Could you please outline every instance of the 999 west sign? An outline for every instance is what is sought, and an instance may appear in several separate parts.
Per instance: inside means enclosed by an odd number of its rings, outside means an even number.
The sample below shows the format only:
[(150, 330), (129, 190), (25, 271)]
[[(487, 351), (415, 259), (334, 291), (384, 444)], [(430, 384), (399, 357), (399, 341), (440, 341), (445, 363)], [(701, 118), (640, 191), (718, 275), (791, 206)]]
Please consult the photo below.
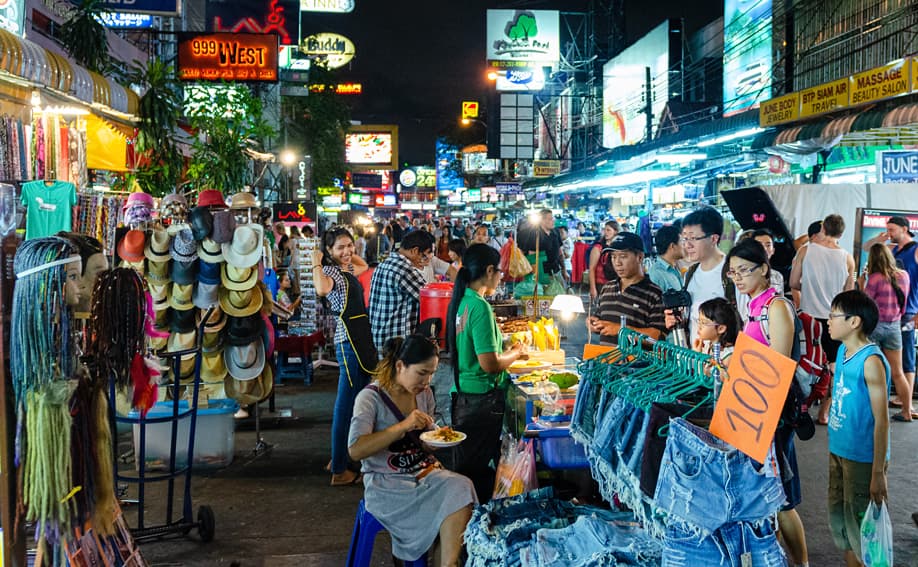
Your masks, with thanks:
[(278, 36), (273, 34), (227, 33), (209, 33), (203, 34), (183, 33), (179, 35), (178, 58), (179, 77), (183, 80), (195, 81), (210, 80), (273, 82), (278, 82)]

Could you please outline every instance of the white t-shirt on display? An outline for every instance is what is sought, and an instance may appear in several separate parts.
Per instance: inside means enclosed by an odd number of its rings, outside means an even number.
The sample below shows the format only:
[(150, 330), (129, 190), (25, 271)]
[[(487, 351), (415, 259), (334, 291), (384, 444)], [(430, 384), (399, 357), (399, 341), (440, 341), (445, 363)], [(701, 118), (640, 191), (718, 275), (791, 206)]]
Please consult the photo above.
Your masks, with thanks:
[(699, 306), (706, 301), (715, 298), (725, 296), (722, 280), (722, 271), (724, 266), (725, 258), (724, 256), (719, 263), (711, 270), (705, 271), (700, 267), (695, 271), (687, 289), (692, 298), (690, 318), (690, 344), (694, 343), (698, 333), (698, 322)]

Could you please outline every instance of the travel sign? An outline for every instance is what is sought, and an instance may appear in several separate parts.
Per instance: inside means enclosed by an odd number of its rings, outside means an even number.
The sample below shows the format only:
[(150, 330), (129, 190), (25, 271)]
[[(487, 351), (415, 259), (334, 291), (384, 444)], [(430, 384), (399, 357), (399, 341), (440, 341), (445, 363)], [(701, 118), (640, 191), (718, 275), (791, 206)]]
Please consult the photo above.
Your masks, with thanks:
[(218, 33), (206, 34), (183, 33), (179, 35), (178, 58), (179, 77), (183, 80), (213, 80), (275, 82), (278, 80), (278, 36), (274, 34)]
[(300, 10), (304, 12), (346, 13), (353, 12), (355, 5), (355, 0), (300, 0)]
[(321, 33), (308, 36), (301, 41), (301, 51), (310, 57), (325, 60), (327, 69), (334, 69), (342, 67), (351, 61), (355, 55), (355, 47), (352, 41), (342, 35), (331, 33)]
[(550, 64), (558, 62), (560, 58), (559, 42), (560, 17), (558, 11), (536, 10), (487, 10), (487, 60), (490, 65), (497, 68), (518, 67), (530, 67), (529, 63)]

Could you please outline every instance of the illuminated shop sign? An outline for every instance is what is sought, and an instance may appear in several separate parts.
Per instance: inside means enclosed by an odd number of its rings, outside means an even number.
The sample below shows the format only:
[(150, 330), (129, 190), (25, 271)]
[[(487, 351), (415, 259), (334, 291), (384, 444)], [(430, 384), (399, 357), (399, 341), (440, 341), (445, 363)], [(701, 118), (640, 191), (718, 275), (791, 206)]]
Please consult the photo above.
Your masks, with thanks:
[(113, 12), (101, 12), (94, 15), (96, 19), (106, 27), (114, 29), (138, 29), (151, 28), (153, 25), (153, 16), (148, 14)]
[(539, 67), (533, 68), (515, 68), (503, 69), (497, 74), (496, 83), (496, 90), (501, 91), (539, 91), (543, 89), (545, 85), (545, 73), (543, 68)]
[(281, 45), (295, 45), (298, 37), (298, 23), (299, 13), (296, 9), (295, 3), (290, 0), (274, 0), (259, 2), (236, 2), (208, 0), (206, 4), (206, 19), (208, 26), (207, 31), (222, 32), (264, 34), (273, 33), (278, 34)]
[(342, 67), (351, 61), (355, 54), (355, 47), (353, 42), (345, 36), (332, 33), (319, 33), (304, 38), (301, 42), (301, 49), (307, 56), (323, 59), (328, 69), (333, 69)]
[[(535, 10), (487, 10), (487, 60), (493, 67), (516, 66), (530, 67), (529, 62), (554, 63), (560, 60), (559, 40), (560, 34), (560, 17), (558, 11)], [(522, 63), (524, 65), (504, 65), (509, 62)]]
[(230, 33), (196, 34), (181, 33), (178, 49), (178, 61), (179, 75), (182, 80), (215, 80), (277, 82), (278, 78), (278, 37), (273, 34), (242, 34)]
[(358, 167), (363, 166), (362, 172), (368, 169), (396, 169), (398, 161), (398, 127), (386, 125), (357, 125), (350, 128), (345, 137), (345, 160), (347, 164)]
[(133, 13), (139, 13), (159, 15), (178, 15), (180, 12), (180, 2), (177, 0), (101, 0), (100, 5), (105, 9), (129, 11)]
[(319, 12), (342, 13), (348, 13), (353, 11), (355, 4), (355, 0), (300, 0), (300, 10), (306, 12)]
[(340, 83), (335, 85), (315, 84), (309, 85), (309, 91), (314, 93), (325, 92), (327, 88), (331, 87), (331, 89), (335, 94), (342, 95), (355, 95), (362, 94), (362, 83)]

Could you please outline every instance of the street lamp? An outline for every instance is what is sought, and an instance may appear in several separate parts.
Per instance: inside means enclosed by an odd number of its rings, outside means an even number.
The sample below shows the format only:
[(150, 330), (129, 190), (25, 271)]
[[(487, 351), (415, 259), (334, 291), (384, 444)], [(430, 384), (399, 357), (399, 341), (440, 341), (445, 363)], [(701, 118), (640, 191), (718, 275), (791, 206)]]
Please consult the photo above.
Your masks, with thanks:
[(296, 155), (293, 151), (288, 149), (283, 151), (280, 156), (281, 163), (286, 167), (290, 167), (294, 165), (296, 161)]
[(467, 118), (462, 118), (460, 122), (464, 126), (468, 126), (472, 124), (472, 123), (476, 123), (482, 126), (487, 130), (487, 123), (479, 119), (465, 117)]

